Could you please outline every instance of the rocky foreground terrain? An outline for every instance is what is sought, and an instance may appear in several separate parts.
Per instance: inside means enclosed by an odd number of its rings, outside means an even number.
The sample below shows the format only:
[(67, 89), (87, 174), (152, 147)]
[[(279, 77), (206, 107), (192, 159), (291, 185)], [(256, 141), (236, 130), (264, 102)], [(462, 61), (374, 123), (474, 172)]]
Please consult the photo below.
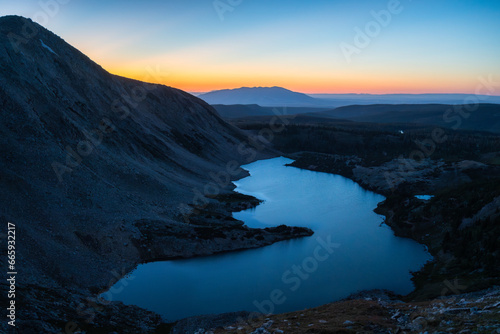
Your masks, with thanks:
[(383, 291), (370, 291), (351, 297), (350, 299), (307, 310), (265, 317), (256, 317), (248, 316), (241, 321), (221, 328), (210, 330), (199, 328), (193, 332), (200, 334), (235, 333), (268, 334), (289, 333), (293, 334), (312, 333), (330, 334), (339, 333), (426, 333), (430, 334), (435, 333), (443, 334), (452, 333), (470, 334), (475, 333), (500, 333), (500, 287), (494, 287), (489, 289), (477, 292), (441, 298), (423, 302), (416, 302), (404, 303), (389, 292)]

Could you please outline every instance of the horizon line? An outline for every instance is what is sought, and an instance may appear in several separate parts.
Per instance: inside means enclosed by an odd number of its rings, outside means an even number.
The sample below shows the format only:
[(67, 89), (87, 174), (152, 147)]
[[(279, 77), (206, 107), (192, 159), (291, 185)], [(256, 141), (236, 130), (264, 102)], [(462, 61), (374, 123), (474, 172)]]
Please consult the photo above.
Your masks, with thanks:
[[(413, 96), (422, 95), (464, 95), (477, 96), (500, 97), (500, 95), (487, 94), (465, 93), (450, 92), (442, 93), (444, 92), (436, 93), (374, 93), (343, 93), (321, 92), (307, 93), (300, 91), (292, 90), (284, 87), (278, 86), (252, 86), (254, 87), (246, 86), (240, 86), (242, 87), (216, 89), (207, 91), (185, 90), (187, 92), (193, 94), (204, 94), (221, 91), (228, 90), (236, 90), (246, 88), (250, 89), (261, 88), (281, 88), (295, 93), (299, 93), (307, 95), (369, 95), (374, 96), (397, 95), (415, 95)], [(185, 89), (179, 88), (177, 88), (183, 90)]]

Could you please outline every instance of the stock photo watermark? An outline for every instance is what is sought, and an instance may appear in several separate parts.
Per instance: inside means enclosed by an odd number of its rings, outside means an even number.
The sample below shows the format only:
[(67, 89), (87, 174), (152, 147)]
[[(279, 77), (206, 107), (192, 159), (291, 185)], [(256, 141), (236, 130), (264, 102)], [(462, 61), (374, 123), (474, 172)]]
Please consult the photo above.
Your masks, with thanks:
[(92, 323), (97, 315), (99, 313), (103, 312), (104, 307), (112, 303), (115, 296), (120, 294), (130, 281), (134, 280), (135, 276), (128, 274), (126, 270), (122, 268), (121, 273), (115, 270), (111, 271), (112, 279), (108, 282), (109, 289), (101, 291), (97, 294), (97, 298), (92, 298), (88, 297), (77, 305), (76, 312), (81, 319), (80, 321), (76, 320), (68, 321), (64, 327), (64, 331), (58, 334), (74, 334), (82, 332), (81, 323), (86, 324)]
[(212, 4), (218, 16), (221, 21), (224, 21), (226, 13), (230, 13), (234, 11), (236, 7), (240, 6), (243, 2), (243, 0), (214, 0)]
[(6, 275), (7, 277), (8, 289), (7, 296), (9, 301), (7, 309), (8, 315), (7, 313), (8, 322), (9, 326), (16, 327), (16, 283), (17, 277), (16, 254), (16, 225), (8, 221), (7, 226), (7, 252), (8, 258), (7, 265), (8, 263)]
[[(65, 158), (64, 162), (52, 161), (52, 168), (57, 177), (59, 183), (63, 182), (65, 173), (72, 173), (75, 168), (79, 167), (82, 163), (84, 158), (89, 156), (101, 146), (106, 136), (111, 134), (117, 130), (115, 124), (107, 117), (103, 117), (96, 128), (90, 131), (82, 130), (82, 135), (85, 139), (80, 140), (74, 148), (69, 145), (65, 146)], [(141, 103), (147, 99), (148, 93), (157, 89), (159, 85), (153, 84), (143, 83), (132, 88), (129, 93), (120, 95), (120, 98), (115, 99), (111, 104), (111, 114), (121, 122), (128, 118), (133, 110), (138, 108)], [(160, 65), (155, 68), (149, 66), (145, 68), (147, 74), (145, 78), (148, 81), (162, 81), (168, 74), (168, 72), (162, 72)]]
[[(47, 26), (51, 19), (55, 18), (60, 12), (62, 6), (66, 5), (73, 0), (53, 0), (43, 1), (43, 0), (38, 2), (41, 9), (32, 15), (32, 20), (43, 26)], [(39, 33), (39, 29), (36, 25), (31, 22), (27, 21), (23, 26), (20, 35), (10, 32), (7, 36), (15, 52), (17, 53), (21, 52), (20, 46), (28, 43), (32, 39), (36, 38)], [(42, 40), (41, 42), (43, 46), (44, 45)]]
[[(103, 142), (106, 136), (116, 131), (116, 127), (109, 117), (103, 117), (94, 129), (90, 130), (83, 129), (81, 135), (85, 138), (78, 142), (75, 146), (66, 145), (64, 149), (65, 153), (65, 157), (64, 162), (57, 161), (53, 161), (51, 165), (59, 183), (63, 182), (65, 174), (70, 173), (82, 164), (84, 158), (90, 156)], [(133, 87), (130, 92), (121, 95), (111, 103), (111, 108), (112, 114), (122, 121), (129, 117), (131, 110), (137, 108), (142, 101), (146, 100), (149, 92), (156, 89), (157, 85), (144, 83), (144, 84)], [(49, 21), (59, 14), (63, 5), (67, 5), (71, 0), (49, 0), (39, 2), (40, 9), (32, 16), (33, 20), (41, 25), (47, 25)], [(20, 35), (12, 32), (7, 35), (8, 39), (16, 53), (21, 53), (21, 46), (28, 43), (39, 35), (40, 29), (37, 25), (30, 21), (26, 21), (22, 27)], [(148, 65), (145, 69), (146, 74), (145, 81), (163, 82), (168, 73), (162, 71), (158, 64), (155, 69)], [(40, 39), (41, 45), (56, 55), (58, 54)]]
[(464, 285), (461, 285), (458, 279), (454, 279), (454, 281), (452, 282), (446, 279), (443, 283), (445, 287), (443, 288), (441, 292), (441, 296), (445, 296), (449, 294), (450, 292), (456, 295), (460, 294), (461, 293), (467, 289), (468, 287)]
[[(302, 286), (303, 282), (309, 279), (318, 269), (321, 263), (329, 259), (336, 249), (340, 248), (341, 245), (337, 243), (333, 243), (330, 235), (325, 239), (318, 237), (316, 240), (318, 244), (311, 255), (303, 259), (300, 264), (295, 264), (283, 273), (281, 280), (283, 284), (287, 286), (287, 291), (291, 292), (295, 292)], [(260, 301), (255, 300), (253, 304), (261, 314), (268, 315), (273, 314), (275, 310), (275, 306), (284, 304), (287, 301), (286, 292), (280, 289), (275, 289), (269, 293), (269, 299)]]
[[(231, 183), (233, 178), (239, 175), (241, 162), (235, 160), (231, 160), (226, 164), (224, 169), (218, 173), (210, 172), (209, 175), (211, 181), (204, 186), (202, 190), (195, 188), (193, 190), (194, 197), (190, 204), (182, 203), (178, 208), (185, 223), (190, 223), (190, 217), (198, 214), (210, 204), (209, 200), (206, 196), (216, 196), (220, 194), (222, 190), (228, 187)], [(286, 126), (290, 124), (290, 121), (296, 117), (296, 115), (288, 115), (286, 106), (281, 113), (277, 108), (272, 108), (275, 115), (271, 119), (266, 127), (260, 130), (257, 134), (247, 137), (246, 141), (240, 143), (237, 148), (237, 152), (243, 159), (245, 163), (249, 163), (255, 160), (259, 152), (264, 150), (275, 139), (275, 135), (280, 133), (285, 130)]]
[[(235, 323), (242, 326), (258, 327), (261, 321), (267, 316), (274, 314), (276, 307), (286, 303), (289, 295), (299, 290), (303, 283), (309, 279), (319, 268), (321, 264), (329, 259), (336, 250), (341, 247), (341, 244), (333, 242), (331, 235), (325, 238), (319, 237), (316, 240), (318, 244), (310, 255), (305, 257), (301, 262), (293, 265), (282, 273), (281, 282), (285, 287), (278, 287), (269, 292), (269, 298), (262, 300), (254, 300), (253, 304), (257, 311), (252, 312), (245, 318), (239, 317)], [(238, 330), (242, 328), (241, 326)]]
[(363, 28), (356, 26), (354, 29), (355, 34), (351, 43), (342, 42), (339, 46), (345, 59), (348, 63), (352, 63), (354, 55), (359, 55), (364, 49), (368, 48), (375, 39), (380, 36), (384, 29), (388, 27), (392, 22), (395, 16), (399, 15), (403, 12), (404, 7), (399, 0), (389, 0), (385, 9), (379, 10), (378, 11), (372, 10), (370, 13), (372, 19), (365, 24)]
[[(398, 184), (405, 181), (409, 173), (417, 170), (425, 160), (431, 158), (437, 149), (437, 145), (444, 144), (448, 139), (446, 132), (443, 128), (437, 127), (432, 130), (430, 138), (420, 141), (418, 140), (414, 141), (418, 148), (409, 154), (409, 159), (405, 159), (402, 155), (398, 158), (399, 163), (399, 167), (397, 171), (388, 171), (384, 172), (384, 176), (387, 183), (394, 192)], [(462, 126), (464, 121), (470, 118), (473, 112), (478, 111), (480, 103), (487, 103), (489, 95), (496, 95), (500, 95), (500, 82), (491, 74), (486, 77), (482, 76), (478, 78), (479, 82), (475, 90), (475, 94), (465, 97), (461, 105), (456, 105), (446, 110), (443, 114), (442, 118), (445, 123), (451, 124), (451, 130), (459, 130)], [(485, 93), (489, 94), (488, 95), (481, 95)]]

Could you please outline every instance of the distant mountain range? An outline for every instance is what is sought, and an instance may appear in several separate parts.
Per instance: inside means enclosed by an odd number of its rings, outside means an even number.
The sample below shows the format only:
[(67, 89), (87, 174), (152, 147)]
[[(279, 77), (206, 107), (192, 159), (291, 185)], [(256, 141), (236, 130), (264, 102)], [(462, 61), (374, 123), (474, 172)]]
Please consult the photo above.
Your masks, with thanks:
[[(361, 94), (311, 94), (309, 95), (289, 90), (279, 87), (256, 87), (252, 88), (244, 87), (242, 88), (220, 90), (196, 95), (200, 98), (213, 105), (258, 105), (262, 107), (282, 107), (335, 108), (352, 105), (393, 104), (461, 104), (470, 103), (471, 99), (480, 103), (487, 103), (500, 104), (500, 96), (496, 96), (459, 94), (389, 94), (383, 95)], [(253, 115), (260, 115), (258, 112)], [(243, 116), (250, 116), (249, 113)]]
[(469, 94), (385, 94), (381, 95), (365, 94), (312, 94), (309, 96), (319, 99), (329, 101), (329, 103), (338, 107), (350, 105), (392, 104), (464, 104), (469, 103), (473, 100), (479, 103), (500, 103), (500, 96), (477, 95)]
[(244, 88), (220, 90), (199, 95), (198, 97), (203, 100), (212, 105), (216, 104), (229, 105), (239, 104), (242, 105), (255, 104), (266, 107), (306, 107), (329, 106), (330, 102), (321, 99), (317, 99), (305, 94), (291, 91), (280, 87), (253, 87), (255, 88), (242, 87)]

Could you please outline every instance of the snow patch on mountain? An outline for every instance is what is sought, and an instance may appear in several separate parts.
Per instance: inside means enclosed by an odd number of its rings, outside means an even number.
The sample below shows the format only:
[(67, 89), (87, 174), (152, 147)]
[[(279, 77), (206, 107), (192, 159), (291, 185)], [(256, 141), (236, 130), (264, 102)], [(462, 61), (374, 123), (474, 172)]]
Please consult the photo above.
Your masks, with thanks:
[(42, 47), (43, 47), (48, 50), (52, 53), (58, 56), (59, 55), (55, 52), (54, 52), (52, 48), (51, 49), (48, 45), (47, 46), (41, 38), (40, 40)]

